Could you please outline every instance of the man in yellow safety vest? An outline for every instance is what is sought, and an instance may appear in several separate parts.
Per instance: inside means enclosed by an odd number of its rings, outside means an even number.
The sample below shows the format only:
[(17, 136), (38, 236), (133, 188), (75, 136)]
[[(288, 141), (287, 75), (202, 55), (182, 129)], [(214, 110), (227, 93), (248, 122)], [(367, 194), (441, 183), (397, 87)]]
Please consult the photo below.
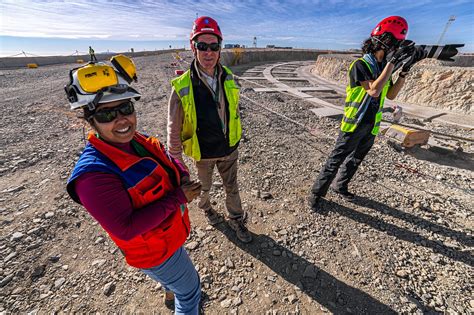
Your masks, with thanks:
[(97, 60), (94, 49), (90, 46), (89, 45), (89, 49), (90, 61), (93, 62), (97, 62)]
[(247, 214), (242, 208), (237, 180), (238, 148), (242, 131), (238, 104), (239, 100), (239, 89), (235, 82), (231, 71), (219, 63), (221, 44), (223, 37), (220, 28), (214, 19), (205, 16), (195, 19), (190, 38), (191, 48), (195, 57), (189, 69), (179, 77), (172, 80), (172, 94), (169, 101), (168, 124), (168, 147), (170, 153), (184, 164), (182, 156), (183, 152), (194, 160), (199, 179), (202, 184), (202, 192), (200, 197), (199, 206), (204, 212), (210, 224), (215, 225), (222, 222), (222, 217), (212, 208), (209, 194), (212, 183), (213, 170), (216, 166), (222, 179), (226, 194), (226, 199), (225, 203), (229, 218), (228, 224), (236, 233), (237, 238), (243, 242), (247, 243), (251, 241), (252, 237), (246, 226)]

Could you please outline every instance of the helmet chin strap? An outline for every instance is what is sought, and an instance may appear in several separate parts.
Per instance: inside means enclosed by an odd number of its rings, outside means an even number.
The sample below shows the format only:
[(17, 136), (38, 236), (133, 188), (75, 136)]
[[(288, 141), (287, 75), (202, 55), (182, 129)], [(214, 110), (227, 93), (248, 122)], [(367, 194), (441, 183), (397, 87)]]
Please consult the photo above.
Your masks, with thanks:
[(378, 37), (375, 36), (371, 38), (373, 41), (378, 43), (383, 46), (382, 49), (384, 52), (384, 60), (388, 60), (394, 52), (393, 47), (388, 46), (388, 45), (378, 38)]

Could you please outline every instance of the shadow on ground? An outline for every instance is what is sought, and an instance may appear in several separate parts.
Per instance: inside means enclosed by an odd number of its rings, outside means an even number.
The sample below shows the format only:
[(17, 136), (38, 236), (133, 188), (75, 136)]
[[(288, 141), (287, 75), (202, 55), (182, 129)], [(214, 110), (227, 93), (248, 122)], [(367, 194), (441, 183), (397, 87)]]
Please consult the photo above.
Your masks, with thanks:
[[(374, 217), (370, 215), (324, 199), (323, 209), (323, 213), (330, 211), (337, 213), (353, 220), (371, 227), (376, 230), (381, 231), (398, 239), (410, 242), (418, 246), (429, 248), (434, 252), (442, 255), (448, 258), (461, 262), (470, 266), (474, 266), (474, 257), (467, 251), (462, 251), (458, 248), (448, 246), (440, 241), (427, 238), (417, 233), (404, 228), (399, 227), (393, 224), (385, 222), (379, 218)], [(419, 224), (423, 223), (426, 227), (430, 228), (440, 234), (455, 237), (457, 241), (461, 242), (470, 247), (473, 242), (472, 238), (466, 234), (449, 229), (420, 218), (392, 208), (364, 197), (357, 196), (352, 203), (366, 207), (370, 207), (378, 211), (383, 211), (392, 216), (403, 219), (415, 224)]]
[(447, 166), (474, 171), (474, 154), (460, 151), (455, 151), (450, 149), (434, 146), (427, 148), (416, 146), (405, 151), (406, 153), (419, 160), (423, 160), (437, 164)]
[[(234, 232), (225, 224), (221, 223), (214, 227), (220, 231), (234, 244), (263, 263), (279, 276), (298, 287), (315, 301), (325, 307), (331, 312), (335, 314), (344, 314), (348, 313), (363, 314), (397, 314), (390, 306), (386, 305), (370, 295), (361, 290), (344, 283), (290, 250), (278, 244), (275, 240), (268, 236), (263, 234), (258, 235), (253, 233), (252, 234), (254, 240), (249, 244), (244, 244), (237, 239)], [(274, 256), (273, 251), (287, 252), (285, 256)], [(294, 264), (298, 266), (297, 270), (291, 269)], [(270, 248), (267, 245), (271, 243), (275, 245)]]
[[(370, 208), (388, 215), (405, 221), (411, 224), (413, 224), (423, 229), (443, 236), (452, 238), (467, 247), (474, 247), (474, 239), (469, 235), (461, 231), (457, 231), (412, 214), (394, 208), (387, 205), (363, 196), (356, 196), (356, 198), (351, 202), (357, 205)], [(467, 259), (467, 264), (472, 265), (472, 261), (469, 263)]]

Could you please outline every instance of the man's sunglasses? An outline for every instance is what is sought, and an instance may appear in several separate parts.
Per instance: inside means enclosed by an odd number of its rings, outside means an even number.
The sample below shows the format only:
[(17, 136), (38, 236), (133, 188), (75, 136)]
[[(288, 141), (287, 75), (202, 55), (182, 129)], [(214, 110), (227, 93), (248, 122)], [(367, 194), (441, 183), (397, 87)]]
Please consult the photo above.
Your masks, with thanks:
[(121, 104), (117, 106), (116, 107), (99, 110), (92, 115), (92, 116), (97, 122), (102, 123), (107, 123), (112, 121), (117, 118), (119, 112), (121, 113), (120, 114), (125, 116), (130, 115), (134, 113), (134, 106), (133, 102), (129, 101), (126, 102)]
[(209, 47), (211, 50), (212, 51), (216, 52), (219, 51), (221, 46), (220, 43), (210, 43), (210, 44), (203, 42), (195, 42), (194, 45), (199, 51), (207, 51)]

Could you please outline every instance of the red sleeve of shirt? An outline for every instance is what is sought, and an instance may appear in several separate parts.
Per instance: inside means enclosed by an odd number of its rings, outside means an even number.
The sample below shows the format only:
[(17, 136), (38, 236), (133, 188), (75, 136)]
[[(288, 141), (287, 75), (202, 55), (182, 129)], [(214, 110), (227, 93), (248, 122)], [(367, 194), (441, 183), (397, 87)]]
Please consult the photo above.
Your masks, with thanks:
[(82, 174), (76, 179), (75, 188), (77, 194), (82, 204), (86, 209), (100, 224), (103, 228), (116, 237), (123, 240), (129, 240), (154, 228), (160, 224), (171, 214), (175, 211), (179, 210), (181, 204), (186, 204), (187, 200), (181, 188), (177, 188), (158, 200), (140, 209), (133, 209), (130, 198), (121, 180), (116, 175), (96, 172)]

